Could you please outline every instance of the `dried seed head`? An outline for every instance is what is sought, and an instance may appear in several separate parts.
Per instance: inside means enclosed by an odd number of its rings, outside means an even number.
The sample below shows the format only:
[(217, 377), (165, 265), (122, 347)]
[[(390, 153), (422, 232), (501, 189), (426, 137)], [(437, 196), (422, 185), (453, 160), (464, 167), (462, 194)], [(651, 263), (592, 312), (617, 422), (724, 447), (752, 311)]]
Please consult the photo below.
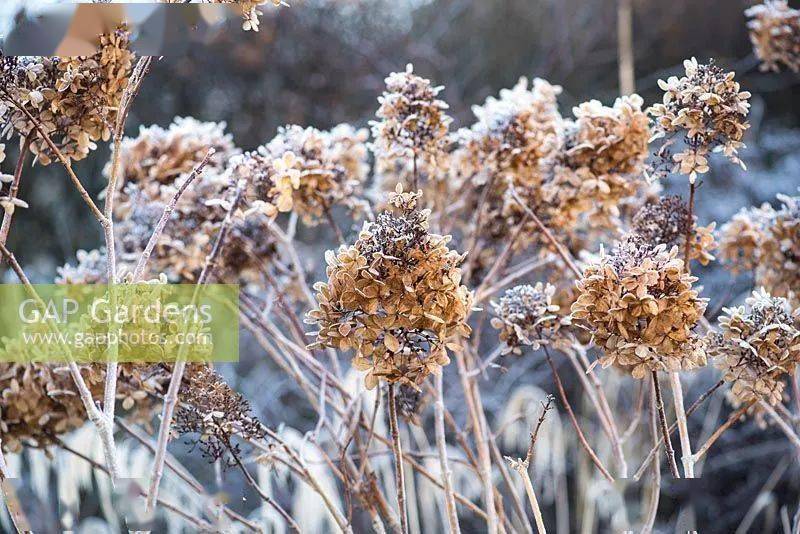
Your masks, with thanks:
[(516, 286), (506, 291), (499, 301), (490, 303), (496, 316), (491, 320), (492, 326), (500, 331), (499, 338), (505, 345), (503, 352), (521, 354), (521, 347), (525, 345), (530, 346), (535, 350), (543, 344), (548, 344), (556, 340), (561, 327), (568, 322), (568, 318), (559, 317), (560, 307), (552, 302), (555, 291), (555, 287), (549, 284), (544, 285), (540, 282), (534, 286), (526, 285)]
[(201, 454), (212, 462), (224, 459), (232, 466), (235, 462), (234, 457), (240, 457), (240, 445), (234, 442), (234, 435), (244, 440), (259, 440), (265, 437), (264, 427), (252, 412), (249, 402), (229, 387), (221, 376), (207, 366), (193, 366), (183, 383), (179, 395), (181, 402), (175, 413), (175, 423), (173, 429), (178, 435), (184, 436), (193, 447), (199, 448)]
[(688, 207), (679, 196), (660, 197), (657, 201), (646, 204), (634, 215), (631, 226), (631, 232), (641, 237), (644, 241), (653, 245), (664, 244), (668, 249), (676, 246), (683, 251), (687, 232), (691, 230), (690, 259), (697, 259), (703, 265), (708, 264), (715, 257), (709, 253), (716, 245), (713, 235), (715, 222), (706, 227), (697, 227), (695, 215), (690, 222)]
[(721, 332), (710, 335), (709, 354), (715, 358), (716, 366), (724, 372), (723, 378), (732, 385), (730, 393), (735, 405), (756, 400), (763, 399), (773, 405), (781, 402), (785, 377), (794, 373), (795, 367), (800, 361), (800, 316), (792, 317), (788, 303), (785, 299), (771, 296), (762, 289), (753, 293), (744, 306), (724, 309), (719, 321)]
[(469, 290), (461, 284), (460, 255), (446, 247), (450, 237), (430, 233), (428, 229), (428, 212), (417, 208), (418, 194), (404, 193), (399, 185), (398, 192), (387, 202), (396, 211), (380, 213), (375, 222), (366, 222), (355, 245), (326, 253), (328, 281), (316, 283), (318, 307), (308, 313), (308, 321), (320, 325), (316, 345), (333, 347), (342, 350), (353, 348), (356, 352), (353, 363), (356, 368), (367, 371), (366, 384), (371, 389), (382, 379), (417, 387), (430, 374), (449, 362), (445, 344), (468, 334), (470, 330), (465, 321), (472, 298)]
[(31, 152), (37, 155), (40, 163), (47, 165), (55, 157), (37, 130), (34, 123), (17, 105), (23, 108), (40, 123), (41, 127), (68, 160), (84, 159), (99, 141), (109, 141), (121, 99), (131, 73), (134, 55), (129, 48), (129, 33), (124, 26), (115, 31), (99, 37), (99, 51), (92, 56), (70, 57), (22, 57), (0, 56), (0, 123), (6, 136), (13, 130), (22, 137), (32, 136)]
[(781, 64), (795, 72), (800, 71), (800, 10), (790, 8), (786, 0), (766, 0), (763, 4), (756, 5), (746, 10), (745, 14), (751, 19), (748, 23), (750, 39), (753, 45), (755, 54), (762, 62), (760, 66), (761, 70), (780, 71)]
[(704, 365), (706, 360), (702, 342), (691, 332), (705, 311), (707, 300), (699, 297), (692, 285), (697, 279), (684, 272), (683, 261), (677, 258), (678, 249), (667, 250), (663, 244), (655, 246), (636, 236), (629, 236), (609, 255), (602, 254), (600, 259), (587, 267), (577, 285), (580, 294), (572, 307), (572, 319), (588, 326), (604, 353), (600, 360), (604, 367), (614, 365), (630, 373), (636, 378), (642, 378), (652, 371), (690, 369)]
[[(680, 78), (674, 76), (665, 81), (659, 80), (659, 87), (665, 91), (663, 103), (652, 106), (649, 111), (655, 122), (654, 126), (655, 138), (681, 134), (687, 148), (671, 157), (675, 163), (673, 171), (689, 176), (690, 182), (694, 183), (697, 175), (708, 172), (708, 158), (712, 152), (720, 151), (732, 162), (744, 166), (743, 162), (738, 158), (738, 150), (744, 146), (742, 139), (749, 124), (746, 120), (750, 106), (749, 102), (750, 92), (740, 91), (739, 83), (734, 81), (735, 72), (725, 72), (712, 63), (699, 65), (696, 59), (684, 60), (685, 75)], [(670, 140), (663, 145), (662, 151), (667, 149)]]
[(57, 268), (57, 276), (54, 283), (63, 285), (76, 284), (92, 284), (105, 283), (107, 280), (107, 262), (105, 249), (100, 250), (96, 249), (90, 251), (78, 250), (76, 256), (76, 266), (69, 263), (61, 267)]

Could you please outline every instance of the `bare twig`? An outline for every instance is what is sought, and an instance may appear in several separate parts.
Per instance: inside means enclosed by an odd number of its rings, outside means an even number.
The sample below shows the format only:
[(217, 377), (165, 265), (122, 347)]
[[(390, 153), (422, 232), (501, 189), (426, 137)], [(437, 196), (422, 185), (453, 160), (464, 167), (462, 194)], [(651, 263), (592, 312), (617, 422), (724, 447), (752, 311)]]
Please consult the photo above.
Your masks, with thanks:
[[(20, 147), (20, 151), (15, 169), (14, 177), (8, 192), (8, 198), (12, 200), (17, 198), (23, 169), (28, 154), (31, 141), (31, 136), (26, 136), (23, 140)], [(2, 224), (0, 228), (0, 243), (6, 245), (13, 217), (13, 211), (9, 211), (4, 213)]]
[(670, 383), (673, 395), (674, 406), (678, 427), (681, 444), (682, 456), (682, 460), (685, 478), (694, 478), (694, 467), (695, 461), (691, 449), (691, 444), (688, 433), (688, 426), (686, 414), (684, 408), (684, 400), (682, 386), (680, 381), (680, 377), (677, 371), (669, 372)]
[(440, 464), (442, 472), (442, 483), (444, 487), (445, 507), (447, 511), (447, 515), (451, 534), (456, 534), (460, 533), (460, 529), (452, 484), (452, 473), (449, 466), (444, 424), (443, 376), (441, 371), (435, 377), (436, 390), (435, 413), (435, 432)]
[(719, 438), (719, 437), (740, 419), (754, 403), (754, 401), (748, 403), (737, 410), (729, 416), (726, 422), (721, 425), (697, 451), (694, 455), (694, 461), (696, 462), (706, 454), (710, 448)]
[(763, 400), (758, 400), (759, 405), (780, 429), (794, 446), (800, 451), (800, 438), (789, 425), (774, 409), (769, 403)]
[(395, 462), (396, 474), (396, 483), (398, 506), (401, 522), (401, 527), (403, 534), (408, 534), (408, 521), (406, 505), (405, 484), (404, 468), (403, 463), (402, 445), (400, 440), (397, 413), (394, 384), (390, 383), (388, 386), (388, 400), (387, 405), (389, 412), (390, 429)]
[(632, 0), (618, 0), (617, 19), (618, 50), (619, 87), (621, 95), (631, 95), (635, 90), (635, 78), (634, 59), (633, 36)]

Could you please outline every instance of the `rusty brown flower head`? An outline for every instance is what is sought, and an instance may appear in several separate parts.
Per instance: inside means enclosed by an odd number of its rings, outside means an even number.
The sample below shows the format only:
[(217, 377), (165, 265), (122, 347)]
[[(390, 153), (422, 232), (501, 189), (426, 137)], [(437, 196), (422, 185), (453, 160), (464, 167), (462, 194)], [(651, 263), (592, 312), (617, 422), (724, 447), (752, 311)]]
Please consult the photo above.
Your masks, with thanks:
[(472, 300), (469, 290), (460, 284), (462, 256), (446, 247), (450, 237), (430, 233), (428, 226), (429, 211), (418, 209), (419, 193), (402, 193), (402, 189), (398, 184), (398, 192), (388, 200), (392, 210), (380, 213), (375, 222), (366, 222), (355, 245), (326, 253), (328, 281), (316, 283), (318, 307), (310, 312), (307, 320), (319, 326), (316, 345), (355, 350), (354, 367), (367, 372), (366, 385), (372, 389), (381, 380), (418, 387), (430, 373), (435, 373), (448, 363), (447, 345), (470, 333), (465, 321)]
[(690, 369), (705, 365), (706, 360), (702, 345), (692, 330), (703, 315), (707, 301), (699, 297), (691, 285), (698, 279), (686, 273), (677, 248), (669, 250), (663, 245), (654, 246), (638, 236), (628, 236), (610, 255), (602, 254), (599, 260), (586, 267), (582, 277), (577, 284), (579, 295), (572, 307), (572, 319), (587, 326), (604, 352), (599, 362), (605, 367), (613, 365), (628, 372), (635, 378), (642, 378), (652, 371)]
[(696, 59), (684, 60), (685, 75), (681, 77), (672, 76), (667, 81), (659, 80), (659, 87), (665, 91), (662, 103), (653, 105), (649, 111), (654, 120), (654, 138), (669, 138), (662, 147), (662, 155), (677, 135), (681, 136), (686, 146), (683, 150), (671, 156), (674, 163), (673, 172), (687, 175), (693, 184), (697, 175), (708, 172), (708, 159), (712, 152), (721, 152), (732, 162), (744, 166), (743, 162), (738, 158), (738, 150), (744, 146), (742, 139), (749, 124), (746, 119), (749, 112), (749, 92), (740, 90), (739, 83), (734, 81), (735, 73), (722, 70), (713, 63), (699, 64)]
[(96, 142), (109, 140), (120, 102), (131, 73), (134, 54), (129, 48), (129, 32), (125, 28), (100, 36), (98, 52), (91, 56), (71, 57), (22, 57), (0, 56), (0, 124), (6, 137), (15, 132), (22, 137), (32, 137), (30, 149), (45, 166), (55, 157), (29, 117), (20, 107), (32, 116), (68, 160), (81, 160), (97, 147)]
[(505, 345), (503, 352), (521, 354), (521, 346), (531, 346), (535, 351), (543, 344), (547, 344), (556, 339), (562, 326), (569, 320), (559, 315), (560, 306), (553, 303), (553, 296), (556, 288), (550, 284), (544, 285), (540, 282), (534, 286), (528, 285), (516, 286), (506, 291), (499, 301), (491, 303), (495, 316), (491, 321), (491, 325), (500, 331), (499, 338)]
[(785, 376), (795, 373), (795, 367), (800, 361), (800, 321), (790, 313), (790, 308), (786, 299), (771, 296), (762, 289), (753, 293), (744, 306), (724, 309), (719, 321), (721, 333), (711, 334), (708, 353), (714, 357), (716, 366), (722, 370), (724, 380), (732, 385), (730, 393), (735, 405), (762, 399), (773, 405), (781, 402)]
[(786, 0), (765, 0), (764, 4), (759, 4), (747, 9), (745, 13), (750, 19), (748, 25), (750, 38), (756, 55), (761, 61), (760, 70), (779, 71), (782, 65), (796, 72), (800, 71), (800, 10), (790, 8)]

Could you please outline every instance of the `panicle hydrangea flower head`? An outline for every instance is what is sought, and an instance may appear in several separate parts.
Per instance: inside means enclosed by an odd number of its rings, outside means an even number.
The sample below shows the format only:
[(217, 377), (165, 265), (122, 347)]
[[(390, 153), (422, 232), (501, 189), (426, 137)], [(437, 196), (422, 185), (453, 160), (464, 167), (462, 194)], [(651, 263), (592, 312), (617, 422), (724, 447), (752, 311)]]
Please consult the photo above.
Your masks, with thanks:
[(689, 252), (690, 259), (697, 259), (702, 265), (706, 265), (715, 258), (710, 252), (716, 247), (713, 233), (715, 226), (715, 222), (705, 227), (696, 226), (696, 216), (692, 216), (691, 221), (688, 207), (679, 196), (666, 196), (642, 206), (633, 217), (630, 232), (642, 237), (645, 241), (654, 245), (664, 244), (669, 250), (674, 246), (678, 247), (680, 251), (684, 250), (687, 232), (691, 231), (691, 240)]
[(40, 163), (46, 166), (55, 158), (35, 124), (17, 105), (23, 108), (38, 121), (41, 127), (68, 160), (81, 160), (97, 147), (96, 142), (109, 140), (120, 102), (130, 77), (134, 55), (129, 48), (129, 33), (124, 26), (115, 31), (99, 37), (99, 50), (94, 55), (75, 57), (22, 57), (0, 56), (0, 123), (3, 127), (3, 134), (9, 136), (15, 132), (22, 137), (31, 137), (30, 151), (37, 155)]
[(435, 169), (438, 161), (445, 157), (449, 139), (449, 129), (452, 119), (446, 112), (449, 106), (442, 100), (437, 97), (443, 87), (433, 85), (431, 81), (414, 74), (413, 67), (410, 63), (404, 72), (393, 72), (385, 79), (386, 89), (378, 100), (380, 105), (376, 115), (379, 120), (370, 123), (374, 140), (371, 146), (378, 160), (393, 160), (399, 158), (413, 159), (431, 169)]
[(765, 0), (764, 4), (758, 4), (746, 10), (745, 14), (751, 19), (748, 23), (749, 35), (756, 55), (761, 61), (760, 70), (780, 71), (781, 64), (796, 73), (800, 70), (800, 10), (790, 8), (786, 0)]
[(470, 332), (466, 319), (471, 303), (471, 292), (461, 283), (461, 255), (447, 247), (450, 237), (429, 232), (428, 210), (418, 209), (420, 193), (404, 193), (400, 185), (389, 201), (390, 211), (381, 212), (374, 222), (366, 222), (354, 245), (341, 247), (337, 252), (326, 252), (328, 281), (315, 284), (318, 306), (308, 314), (307, 321), (319, 325), (315, 346), (328, 346), (342, 350), (355, 349), (354, 367), (367, 372), (366, 385), (372, 389), (381, 380), (418, 387), (429, 374), (440, 372), (440, 367), (449, 363), (447, 348), (455, 348), (458, 340)]
[(572, 307), (572, 319), (587, 326), (604, 354), (599, 361), (605, 367), (613, 365), (628, 372), (635, 378), (643, 378), (652, 371), (690, 369), (705, 365), (706, 361), (702, 342), (691, 332), (705, 311), (707, 300), (699, 297), (691, 285), (698, 279), (686, 273), (676, 247), (669, 250), (663, 245), (654, 245), (633, 234), (624, 240), (608, 255), (602, 253), (599, 260), (588, 265), (577, 285), (579, 295)]
[(544, 194), (550, 204), (557, 206), (562, 221), (574, 221), (585, 214), (594, 226), (612, 227), (617, 224), (620, 216), (619, 206), (624, 199), (632, 197), (645, 182), (643, 176), (650, 135), (649, 120), (642, 108), (643, 100), (637, 94), (616, 99), (613, 107), (604, 106), (598, 101), (592, 100), (574, 108), (575, 120), (564, 120), (561, 147), (546, 165), (549, 175), (544, 187)]
[[(699, 64), (696, 59), (684, 60), (685, 75), (681, 77), (673, 76), (666, 81), (658, 80), (659, 87), (665, 92), (662, 103), (653, 105), (649, 110), (654, 120), (654, 138), (681, 136), (686, 145), (685, 149), (672, 156), (674, 164), (673, 172), (688, 175), (691, 183), (695, 182), (697, 174), (704, 174), (709, 170), (708, 159), (712, 152), (721, 152), (732, 162), (744, 166), (743, 162), (738, 158), (738, 150), (744, 146), (742, 139), (749, 124), (746, 119), (750, 108), (750, 92), (740, 90), (739, 82), (734, 81), (735, 73), (722, 70), (713, 63)], [(670, 139), (662, 147), (663, 152), (674, 139)]]
[(499, 301), (491, 303), (495, 316), (491, 321), (491, 325), (500, 331), (499, 338), (505, 345), (503, 352), (521, 354), (521, 346), (526, 345), (536, 350), (542, 345), (556, 341), (561, 327), (569, 320), (559, 315), (560, 306), (552, 301), (556, 288), (552, 285), (539, 282), (534, 286), (526, 285), (516, 286), (506, 291)]
[(746, 269), (753, 269), (756, 285), (765, 288), (771, 295), (786, 298), (795, 306), (800, 305), (800, 196), (778, 195), (779, 208), (775, 209), (766, 204), (759, 208), (743, 209), (720, 229), (720, 246), (722, 258), (729, 262), (734, 271)]
[(230, 167), (234, 176), (248, 181), (247, 199), (250, 204), (249, 213), (257, 212), (273, 218), (280, 212), (296, 211), (307, 224), (316, 224), (333, 205), (344, 205), (355, 212), (360, 206), (358, 197), (368, 172), (366, 141), (367, 131), (342, 124), (329, 131), (322, 131), (309, 127), (289, 126), (280, 129), (276, 137), (258, 150), (233, 159)]
[(721, 332), (710, 335), (709, 354), (714, 357), (716, 366), (723, 371), (723, 379), (731, 385), (730, 396), (736, 405), (762, 399), (773, 405), (781, 403), (785, 377), (794, 373), (795, 367), (800, 361), (800, 316), (792, 316), (788, 302), (782, 298), (773, 296), (761, 289), (748, 298), (745, 306), (725, 308), (719, 320)]

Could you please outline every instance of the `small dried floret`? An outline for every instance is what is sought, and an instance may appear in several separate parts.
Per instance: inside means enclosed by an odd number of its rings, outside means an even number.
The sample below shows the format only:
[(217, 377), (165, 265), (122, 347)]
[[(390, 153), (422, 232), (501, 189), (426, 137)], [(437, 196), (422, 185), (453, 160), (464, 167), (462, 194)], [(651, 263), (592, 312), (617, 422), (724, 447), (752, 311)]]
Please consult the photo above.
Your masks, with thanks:
[(745, 14), (751, 19), (748, 23), (750, 39), (753, 45), (755, 54), (761, 61), (760, 70), (779, 71), (781, 64), (795, 72), (800, 71), (800, 10), (790, 8), (786, 0), (767, 0), (762, 4), (756, 5), (746, 10)]
[(722, 370), (724, 380), (731, 383), (731, 396), (736, 404), (747, 403), (762, 399), (774, 405), (781, 402), (785, 376), (794, 374), (796, 366), (800, 361), (800, 321), (791, 315), (789, 304), (785, 299), (773, 296), (761, 289), (748, 298), (745, 306), (724, 309), (719, 321), (721, 332), (710, 335), (709, 354), (715, 358), (716, 366)]
[(553, 303), (553, 296), (555, 292), (555, 286), (538, 282), (535, 286), (523, 285), (516, 286), (506, 291), (499, 301), (491, 303), (495, 316), (491, 321), (492, 326), (500, 331), (499, 337), (505, 346), (502, 353), (512, 353), (520, 354), (522, 345), (529, 345), (535, 350), (543, 344), (551, 343), (557, 338), (561, 326), (568, 323), (568, 319), (559, 315), (560, 306)]
[[(743, 162), (738, 158), (738, 150), (744, 146), (742, 139), (749, 124), (746, 120), (750, 106), (748, 100), (751, 96), (749, 92), (740, 90), (739, 83), (734, 81), (735, 73), (725, 71), (713, 64), (698, 64), (696, 58), (684, 61), (685, 75), (680, 78), (673, 76), (666, 81), (658, 80), (659, 87), (665, 91), (663, 103), (652, 106), (649, 111), (654, 119), (654, 139), (667, 136), (682, 135), (687, 148), (671, 157), (675, 164), (672, 170), (689, 176), (690, 182), (694, 183), (697, 175), (708, 172), (708, 158), (712, 152), (721, 152), (732, 162), (744, 166)], [(668, 140), (662, 147), (663, 152), (672, 140)]]
[(418, 426), (422, 425), (421, 415), (430, 400), (429, 396), (419, 389), (401, 383), (397, 389), (396, 396), (396, 401), (398, 414), (409, 423)]
[(438, 161), (444, 157), (449, 141), (449, 129), (452, 119), (446, 112), (448, 105), (443, 100), (436, 98), (444, 87), (432, 85), (431, 81), (413, 74), (413, 66), (409, 64), (404, 72), (393, 72), (385, 79), (386, 89), (378, 100), (380, 105), (376, 115), (379, 120), (370, 122), (374, 141), (371, 146), (376, 155), (376, 159), (389, 161), (399, 158), (416, 159), (418, 165), (422, 165), (431, 170), (436, 168)]
[(308, 313), (308, 321), (320, 325), (316, 345), (333, 347), (342, 350), (355, 349), (354, 367), (367, 371), (366, 384), (371, 389), (382, 379), (418, 387), (430, 373), (439, 372), (441, 366), (449, 363), (446, 345), (469, 333), (466, 319), (472, 295), (460, 282), (462, 256), (446, 247), (450, 237), (429, 233), (428, 210), (418, 210), (419, 193), (402, 193), (399, 185), (397, 192), (388, 202), (393, 211), (380, 213), (375, 222), (366, 222), (355, 245), (326, 252), (328, 281), (316, 283), (318, 307)]
[(706, 265), (715, 258), (710, 252), (717, 246), (713, 234), (715, 222), (703, 228), (696, 225), (696, 216), (692, 216), (691, 222), (688, 207), (679, 196), (660, 197), (656, 202), (645, 204), (632, 218), (631, 232), (643, 238), (646, 242), (656, 245), (662, 244), (669, 248), (676, 246), (683, 252), (685, 246), (687, 232), (691, 231), (691, 241), (689, 251), (689, 259), (697, 259), (702, 265)]
[(630, 373), (635, 378), (642, 378), (652, 371), (690, 369), (705, 365), (706, 361), (702, 344), (692, 331), (704, 312), (708, 301), (699, 297), (691, 285), (698, 279), (686, 273), (676, 247), (669, 250), (663, 245), (653, 245), (634, 235), (621, 242), (610, 255), (601, 254), (599, 261), (589, 264), (577, 284), (579, 295), (572, 307), (572, 319), (586, 324), (605, 353), (599, 361), (605, 367), (614, 365)]
[(37, 155), (40, 163), (47, 165), (55, 157), (34, 124), (18, 106), (26, 110), (40, 125), (68, 160), (84, 159), (100, 140), (109, 141), (121, 99), (131, 73), (134, 54), (129, 48), (129, 32), (122, 26), (116, 31), (99, 36), (99, 50), (94, 55), (75, 57), (16, 57), (0, 55), (0, 124), (3, 128), (3, 135), (10, 136), (14, 131), (22, 137), (31, 137), (30, 151)]
[(253, 413), (249, 403), (242, 395), (232, 390), (220, 375), (207, 366), (193, 366), (184, 380), (179, 393), (180, 404), (175, 414), (175, 423), (173, 429), (177, 434), (188, 438), (188, 443), (200, 449), (202, 455), (212, 461), (224, 459), (231, 465), (235, 464), (241, 453), (239, 444), (234, 442), (234, 435), (246, 441), (263, 439), (266, 433), (264, 427)]

